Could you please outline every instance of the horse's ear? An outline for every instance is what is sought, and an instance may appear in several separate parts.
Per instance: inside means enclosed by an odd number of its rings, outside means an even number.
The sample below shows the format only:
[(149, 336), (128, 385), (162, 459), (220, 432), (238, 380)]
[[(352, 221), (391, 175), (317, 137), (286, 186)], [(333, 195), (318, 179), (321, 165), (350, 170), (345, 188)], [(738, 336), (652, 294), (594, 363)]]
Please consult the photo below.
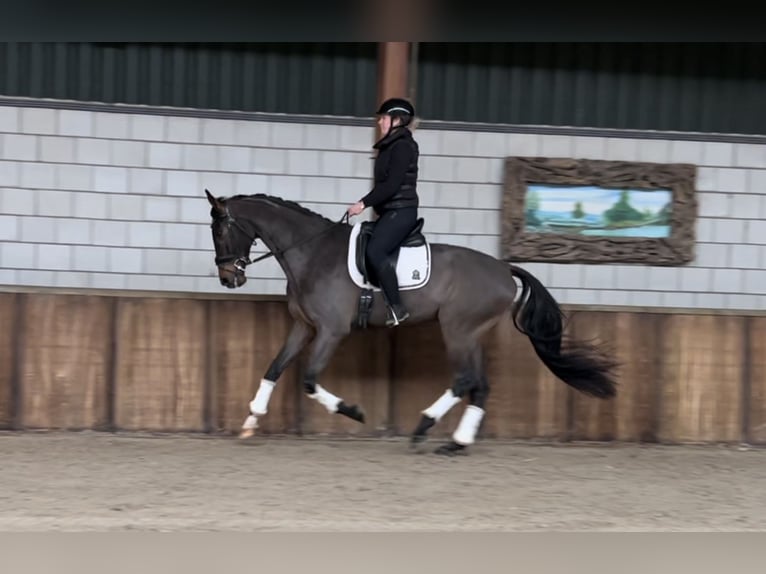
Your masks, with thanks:
[(222, 203), (209, 192), (208, 189), (204, 189), (209, 202), (213, 208), (222, 213), (224, 210)]

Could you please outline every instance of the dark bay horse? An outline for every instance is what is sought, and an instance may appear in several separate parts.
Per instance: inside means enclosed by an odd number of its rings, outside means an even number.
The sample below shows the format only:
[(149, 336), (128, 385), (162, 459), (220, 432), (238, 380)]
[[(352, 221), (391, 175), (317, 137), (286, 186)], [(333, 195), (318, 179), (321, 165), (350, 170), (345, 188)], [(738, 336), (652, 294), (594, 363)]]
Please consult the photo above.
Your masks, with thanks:
[[(419, 258), (427, 253), (427, 282), (402, 290), (402, 301), (412, 314), (405, 325), (437, 319), (454, 375), (453, 384), (425, 410), (411, 437), (413, 444), (425, 440), (428, 430), (454, 406), (467, 397), (467, 406), (451, 441), (435, 450), (440, 454), (455, 454), (473, 443), (482, 418), (489, 388), (480, 339), (511, 309), (515, 328), (529, 337), (538, 356), (558, 379), (592, 398), (607, 399), (616, 395), (616, 384), (612, 372), (618, 363), (589, 343), (564, 338), (563, 314), (554, 298), (533, 275), (519, 267), (466, 247), (429, 243), (427, 252), (422, 241), (414, 243)], [(351, 234), (358, 229), (343, 220), (332, 221), (294, 202), (261, 194), (217, 198), (205, 190), (211, 209), (213, 240), (220, 281), (226, 288), (238, 288), (246, 283), (245, 266), (274, 255), (287, 279), (287, 304), (293, 323), (284, 345), (263, 375), (239, 436), (250, 437), (257, 427), (257, 418), (266, 414), (269, 399), (279, 377), (306, 345), (312, 343), (303, 381), (305, 393), (330, 411), (364, 423), (364, 414), (358, 405), (349, 405), (319, 384), (319, 378), (339, 343), (352, 332), (359, 317), (360, 297), (365, 291), (352, 279), (349, 248), (357, 243)], [(367, 325), (374, 328), (385, 326), (387, 308), (379, 290), (366, 290), (372, 296)], [(254, 260), (249, 259), (251, 247), (259, 238), (270, 252)], [(518, 301), (514, 302), (519, 292), (514, 277), (523, 285)]]

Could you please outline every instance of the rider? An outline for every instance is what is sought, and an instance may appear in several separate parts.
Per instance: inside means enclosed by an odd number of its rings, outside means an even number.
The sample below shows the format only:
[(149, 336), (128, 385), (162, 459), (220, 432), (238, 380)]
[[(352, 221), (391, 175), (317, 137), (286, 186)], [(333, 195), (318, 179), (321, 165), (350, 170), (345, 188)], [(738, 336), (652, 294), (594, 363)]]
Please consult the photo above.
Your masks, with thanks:
[(385, 323), (390, 326), (396, 326), (410, 316), (402, 303), (395, 267), (390, 257), (417, 223), (419, 201), (417, 188), (419, 148), (409, 127), (415, 114), (414, 106), (402, 98), (389, 98), (377, 110), (379, 128), (383, 135), (373, 146), (378, 152), (374, 168), (374, 187), (370, 192), (348, 208), (349, 215), (356, 215), (371, 206), (379, 217), (375, 225), (373, 234), (368, 243), (367, 257), (376, 275), (392, 315)]

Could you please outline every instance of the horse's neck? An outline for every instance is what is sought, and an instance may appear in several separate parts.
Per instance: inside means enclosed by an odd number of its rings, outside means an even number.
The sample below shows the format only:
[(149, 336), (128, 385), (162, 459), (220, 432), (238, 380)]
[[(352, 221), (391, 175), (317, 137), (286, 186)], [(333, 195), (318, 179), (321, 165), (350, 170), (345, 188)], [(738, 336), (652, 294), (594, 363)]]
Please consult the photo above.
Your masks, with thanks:
[(310, 239), (327, 227), (327, 222), (308, 213), (304, 214), (290, 208), (274, 204), (266, 199), (260, 200), (256, 199), (251, 201), (246, 207), (246, 216), (251, 222), (261, 239), (271, 251), (280, 252), (300, 243), (302, 247), (311, 243)]

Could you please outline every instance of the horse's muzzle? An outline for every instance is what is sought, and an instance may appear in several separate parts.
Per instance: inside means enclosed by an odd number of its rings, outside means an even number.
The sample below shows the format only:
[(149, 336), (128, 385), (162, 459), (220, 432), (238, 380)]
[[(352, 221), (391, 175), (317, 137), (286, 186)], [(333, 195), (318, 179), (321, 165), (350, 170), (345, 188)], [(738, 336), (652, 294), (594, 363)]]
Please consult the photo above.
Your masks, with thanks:
[(247, 282), (247, 278), (245, 274), (239, 271), (220, 270), (219, 275), (219, 280), (222, 285), (230, 289), (238, 288), (242, 286)]

